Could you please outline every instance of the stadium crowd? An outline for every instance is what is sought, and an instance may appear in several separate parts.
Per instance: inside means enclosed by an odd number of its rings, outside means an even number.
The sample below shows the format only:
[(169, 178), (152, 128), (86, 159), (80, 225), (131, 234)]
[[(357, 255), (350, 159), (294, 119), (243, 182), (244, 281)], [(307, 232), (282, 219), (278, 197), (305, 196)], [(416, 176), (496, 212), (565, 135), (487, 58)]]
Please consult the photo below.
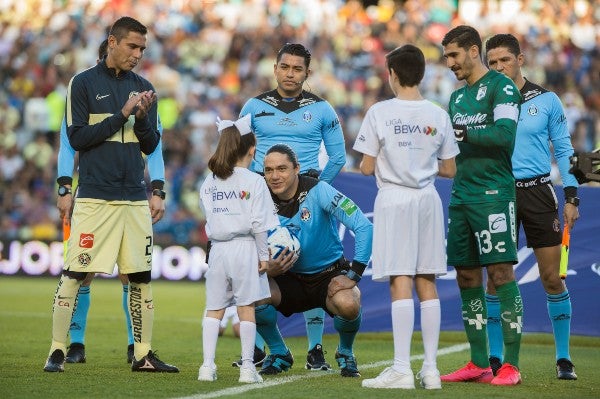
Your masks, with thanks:
[(95, 64), (97, 46), (104, 38), (111, 22), (126, 14), (138, 19), (150, 28), (148, 46), (138, 72), (150, 80), (159, 92), (159, 112), (164, 128), (163, 143), (166, 172), (167, 212), (162, 221), (155, 225), (155, 239), (158, 244), (202, 245), (204, 217), (199, 206), (198, 187), (207, 169), (206, 164), (217, 142), (216, 116), (235, 120), (245, 100), (273, 87), (274, 52), (286, 42), (302, 42), (313, 52), (312, 74), (304, 87), (329, 101), (337, 111), (346, 137), (347, 155), (346, 170), (356, 170), (361, 155), (351, 149), (366, 109), (377, 101), (393, 96), (388, 88), (384, 54), (408, 42), (419, 46), (429, 62), (421, 88), (424, 97), (445, 106), (457, 83), (442, 57), (441, 37), (452, 27), (462, 22), (476, 27), (484, 39), (496, 33), (511, 33), (518, 37), (527, 56), (523, 74), (558, 94), (564, 105), (574, 146), (577, 151), (590, 151), (600, 145), (600, 0), (436, 0), (432, 1), (284, 0), (231, 0), (209, 1), (175, 0), (111, 0), (19, 1), (0, 2), (0, 239), (20, 239), (61, 240), (60, 222), (56, 205), (56, 166), (60, 123), (63, 116), (66, 88), (72, 75)]

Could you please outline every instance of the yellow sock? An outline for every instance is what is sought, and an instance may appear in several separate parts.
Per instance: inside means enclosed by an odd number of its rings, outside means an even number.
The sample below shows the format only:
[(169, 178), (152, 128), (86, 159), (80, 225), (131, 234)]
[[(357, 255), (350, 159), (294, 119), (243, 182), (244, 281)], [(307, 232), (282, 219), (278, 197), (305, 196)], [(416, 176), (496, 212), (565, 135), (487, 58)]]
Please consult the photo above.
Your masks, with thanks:
[(132, 330), (134, 339), (134, 356), (137, 361), (146, 356), (151, 349), (151, 343), (154, 315), (154, 311), (152, 291), (150, 284), (136, 283), (130, 282), (128, 297), (129, 301), (129, 309), (132, 326)]
[(76, 303), (77, 293), (82, 282), (63, 275), (62, 275), (59, 281), (57, 289), (54, 297), (53, 308), (52, 341), (50, 352), (51, 355), (56, 349), (61, 349), (66, 355), (66, 346), (71, 319)]

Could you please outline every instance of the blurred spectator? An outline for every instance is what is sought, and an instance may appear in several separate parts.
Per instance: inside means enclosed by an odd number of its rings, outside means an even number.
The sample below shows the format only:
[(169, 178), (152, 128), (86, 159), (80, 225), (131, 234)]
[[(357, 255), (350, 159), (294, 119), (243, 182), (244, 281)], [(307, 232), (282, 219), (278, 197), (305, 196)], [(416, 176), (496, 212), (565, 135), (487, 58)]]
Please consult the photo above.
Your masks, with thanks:
[[(575, 147), (588, 151), (598, 146), (600, 139), (600, 1), (578, 0), (563, 1), (495, 0), (370, 1), (348, 0), (222, 0), (218, 1), (76, 0), (34, 2), (9, 0), (0, 3), (0, 236), (8, 238), (50, 237), (54, 232), (48, 225), (48, 217), (58, 230), (60, 221), (53, 211), (58, 122), (63, 116), (65, 89), (72, 75), (94, 63), (96, 45), (105, 38), (108, 25), (119, 16), (130, 15), (146, 23), (156, 45), (146, 51), (138, 72), (156, 82), (161, 116), (164, 127), (163, 144), (168, 192), (168, 213), (157, 225), (157, 243), (203, 244), (203, 218), (195, 192), (206, 170), (206, 163), (216, 142), (215, 115), (234, 119), (246, 99), (271, 88), (275, 51), (286, 42), (300, 42), (313, 50), (313, 72), (306, 88), (329, 100), (340, 117), (348, 146), (346, 170), (354, 170), (361, 157), (350, 149), (367, 108), (375, 102), (390, 97), (384, 54), (406, 42), (420, 46), (429, 61), (421, 89), (425, 97), (445, 106), (457, 82), (441, 60), (440, 39), (451, 27), (462, 22), (475, 25), (484, 39), (497, 32), (515, 33), (528, 55), (524, 75), (556, 92), (563, 101)], [(41, 226), (27, 217), (33, 206)]]

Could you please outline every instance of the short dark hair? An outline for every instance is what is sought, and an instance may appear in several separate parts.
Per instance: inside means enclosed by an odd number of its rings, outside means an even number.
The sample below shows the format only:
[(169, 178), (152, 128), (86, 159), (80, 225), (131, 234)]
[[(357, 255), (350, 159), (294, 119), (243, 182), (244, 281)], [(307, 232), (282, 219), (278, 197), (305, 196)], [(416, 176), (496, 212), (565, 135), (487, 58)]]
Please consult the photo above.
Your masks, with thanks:
[(276, 61), (278, 64), (284, 54), (288, 54), (303, 57), (306, 68), (308, 69), (310, 65), (311, 59), (311, 53), (304, 45), (296, 43), (287, 43), (278, 51)]
[(487, 40), (485, 45), (486, 53), (491, 50), (499, 47), (503, 47), (507, 48), (509, 52), (518, 57), (521, 53), (520, 45), (517, 38), (511, 34), (496, 34)]
[(471, 46), (476, 45), (478, 49), (480, 54), (482, 53), (482, 41), (480, 36), (477, 30), (470, 26), (465, 25), (461, 25), (454, 28), (447, 33), (444, 37), (442, 41), (442, 46), (446, 46), (451, 43), (456, 43), (457, 46), (466, 50), (468, 50)]
[(126, 16), (120, 18), (114, 22), (108, 34), (113, 36), (117, 39), (117, 43), (131, 32), (136, 32), (146, 36), (147, 32), (147, 28), (141, 23), (135, 19), (131, 17)]
[(386, 55), (386, 64), (389, 72), (394, 71), (398, 78), (401, 86), (406, 87), (416, 86), (420, 83), (424, 76), (425, 70), (425, 60), (423, 52), (417, 47), (413, 45), (409, 44), (395, 49)]
[(108, 43), (108, 39), (106, 39), (102, 41), (103, 42), (99, 45), (98, 52), (98, 59), (101, 60), (107, 55)]
[(270, 154), (274, 152), (280, 153), (286, 155), (289, 160), (293, 163), (294, 168), (298, 166), (299, 165), (296, 153), (294, 151), (289, 145), (280, 143), (274, 145), (268, 149), (265, 155), (265, 156)]

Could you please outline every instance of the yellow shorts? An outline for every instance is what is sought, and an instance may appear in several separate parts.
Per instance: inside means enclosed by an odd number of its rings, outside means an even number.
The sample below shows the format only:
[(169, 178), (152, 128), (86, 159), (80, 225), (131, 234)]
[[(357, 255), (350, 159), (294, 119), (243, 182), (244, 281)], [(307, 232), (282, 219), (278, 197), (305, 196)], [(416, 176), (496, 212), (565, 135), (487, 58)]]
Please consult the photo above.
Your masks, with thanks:
[(153, 234), (151, 216), (148, 201), (109, 201), (85, 198), (76, 198), (71, 223), (71, 234), (67, 244), (67, 249), (64, 269), (76, 272), (91, 272), (112, 274), (116, 262), (120, 273), (127, 274), (151, 270), (152, 264)]

